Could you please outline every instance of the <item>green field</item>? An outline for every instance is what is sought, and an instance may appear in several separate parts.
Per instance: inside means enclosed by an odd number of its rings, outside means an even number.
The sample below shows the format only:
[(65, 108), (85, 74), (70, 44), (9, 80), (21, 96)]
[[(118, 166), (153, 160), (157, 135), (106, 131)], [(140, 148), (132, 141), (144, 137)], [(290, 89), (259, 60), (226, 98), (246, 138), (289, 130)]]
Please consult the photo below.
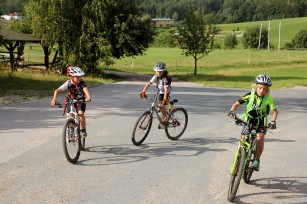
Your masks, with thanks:
[(269, 21), (270, 23), (270, 42), (275, 48), (276, 49), (278, 48), (279, 36), (279, 24), (281, 24), (280, 35), (280, 47), (284, 47), (285, 43), (291, 42), (291, 41), (299, 31), (303, 29), (307, 29), (306, 24), (307, 26), (307, 17), (303, 17), (301, 18), (279, 19), (275, 20), (265, 21), (249, 22), (245, 23), (227, 24), (222, 24), (216, 25), (221, 28), (221, 32), (218, 34), (221, 36), (217, 36), (217, 42), (219, 42), (222, 46), (223, 44), (223, 36), (224, 36), (234, 31), (238, 36), (242, 36), (243, 32), (245, 32), (247, 28), (249, 28), (255, 26), (260, 26), (262, 22), (263, 27), (269, 28)]
[[(285, 87), (303, 86), (307, 86), (307, 51), (283, 50), (249, 50), (243, 49), (227, 50), (221, 49), (215, 50), (203, 58), (198, 61), (197, 75), (193, 76), (194, 70), (194, 62), (192, 57), (187, 57), (181, 54), (182, 50), (178, 48), (149, 48), (143, 56), (129, 57), (114, 61), (114, 64), (107, 69), (144, 74), (154, 74), (152, 67), (156, 61), (163, 61), (167, 63), (167, 68), (172, 76), (177, 78), (174, 81), (178, 80), (199, 83), (205, 86), (216, 87), (239, 88), (249, 88), (255, 76), (261, 73), (270, 75), (273, 81), (273, 89)], [(53, 90), (68, 78), (64, 76), (58, 76), (52, 73), (22, 72), (15, 72), (11, 73), (0, 69), (0, 78), (2, 83), (0, 85), (1, 91), (0, 96), (9, 95), (24, 95), (25, 97), (35, 95), (38, 97), (52, 95)], [(286, 42), (290, 42), (297, 32), (306, 27), (307, 22), (307, 18), (299, 18), (276, 20), (271, 20), (271, 33), (270, 38), (276, 49), (277, 46), (278, 32), (279, 21), (282, 26), (281, 33), (281, 47)], [(27, 44), (24, 54), (26, 64), (31, 63), (43, 62), (43, 51), (40, 45), (36, 44)], [(237, 29), (239, 30), (235, 32), (241, 32), (254, 25), (260, 25), (261, 22), (254, 22), (250, 23), (226, 24), (218, 25), (222, 30), (217, 41), (222, 41), (222, 36)], [(89, 84), (102, 83), (108, 83), (112, 81), (96, 78), (86, 77), (85, 79)], [(267, 26), (269, 21), (264, 21), (262, 26)]]
[(149, 48), (144, 56), (139, 56), (135, 58), (126, 58), (116, 61), (115, 64), (109, 67), (111, 69), (128, 72), (132, 72), (146, 74), (154, 74), (152, 67), (156, 61), (164, 61), (167, 65), (169, 72), (181, 80), (200, 83), (206, 86), (219, 87), (240, 88), (249, 87), (255, 76), (261, 73), (271, 75), (274, 84), (273, 88), (290, 87), (298, 85), (307, 86), (307, 51), (291, 51), (283, 50), (279, 51), (257, 50), (215, 50), (198, 62), (197, 76), (193, 76), (194, 68), (194, 62), (192, 57), (186, 57), (181, 54), (181, 50), (177, 48)]

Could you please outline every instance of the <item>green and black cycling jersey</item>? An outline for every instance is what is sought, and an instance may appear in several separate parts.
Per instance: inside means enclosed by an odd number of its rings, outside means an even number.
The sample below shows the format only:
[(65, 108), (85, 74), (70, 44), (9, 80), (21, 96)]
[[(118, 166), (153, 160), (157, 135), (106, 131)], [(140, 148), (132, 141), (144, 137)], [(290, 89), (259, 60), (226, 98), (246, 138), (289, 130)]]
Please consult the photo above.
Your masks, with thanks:
[(261, 97), (257, 95), (256, 91), (253, 88), (252, 91), (241, 97), (238, 101), (241, 104), (246, 103), (246, 108), (245, 117), (246, 121), (250, 124), (257, 125), (263, 125), (268, 122), (266, 120), (270, 110), (272, 110), (276, 109), (276, 106), (272, 98), (269, 94), (267, 94)]

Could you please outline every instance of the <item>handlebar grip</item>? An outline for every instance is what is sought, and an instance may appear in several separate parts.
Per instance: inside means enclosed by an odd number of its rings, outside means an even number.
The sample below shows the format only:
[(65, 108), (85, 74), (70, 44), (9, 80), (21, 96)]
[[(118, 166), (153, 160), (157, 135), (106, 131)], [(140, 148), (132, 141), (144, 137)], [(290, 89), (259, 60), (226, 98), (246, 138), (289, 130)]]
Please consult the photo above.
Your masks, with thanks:
[(60, 103), (56, 103), (54, 104), (60, 108), (62, 107), (62, 104)]

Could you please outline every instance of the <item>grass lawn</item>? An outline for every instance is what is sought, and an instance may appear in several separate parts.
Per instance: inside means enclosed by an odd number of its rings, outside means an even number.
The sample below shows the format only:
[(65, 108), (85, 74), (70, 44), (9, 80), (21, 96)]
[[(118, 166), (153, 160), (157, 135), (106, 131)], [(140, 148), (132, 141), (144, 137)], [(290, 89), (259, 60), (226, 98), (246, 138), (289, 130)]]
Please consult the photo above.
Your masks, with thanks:
[(128, 72), (132, 72), (146, 74), (154, 74), (152, 67), (156, 61), (163, 61), (167, 64), (167, 68), (171, 75), (185, 81), (200, 83), (205, 86), (237, 88), (245, 88), (250, 86), (255, 76), (261, 73), (270, 75), (273, 81), (273, 89), (284, 87), (303, 86), (307, 86), (307, 51), (291, 51), (283, 50), (279, 51), (257, 50), (216, 50), (210, 53), (202, 59), (198, 61), (197, 75), (193, 76), (194, 70), (194, 62), (192, 57), (187, 57), (181, 54), (182, 50), (175, 48), (150, 48), (143, 56), (139, 56), (135, 58), (125, 58), (115, 61), (115, 64), (109, 67), (110, 69)]
[[(2, 90), (0, 93), (0, 97), (5, 96), (13, 95), (17, 95), (21, 96), (25, 99), (34, 97), (39, 98), (53, 95), (54, 90), (64, 83), (68, 78), (67, 76), (60, 76), (54, 73), (50, 72), (40, 72), (28, 70), (21, 72), (15, 71), (17, 72), (5, 72), (0, 70), (0, 89)], [(95, 85), (95, 84), (108, 83), (112, 82), (113, 80), (104, 79), (100, 78), (88, 77), (84, 77), (84, 80), (87, 84), (89, 88)]]

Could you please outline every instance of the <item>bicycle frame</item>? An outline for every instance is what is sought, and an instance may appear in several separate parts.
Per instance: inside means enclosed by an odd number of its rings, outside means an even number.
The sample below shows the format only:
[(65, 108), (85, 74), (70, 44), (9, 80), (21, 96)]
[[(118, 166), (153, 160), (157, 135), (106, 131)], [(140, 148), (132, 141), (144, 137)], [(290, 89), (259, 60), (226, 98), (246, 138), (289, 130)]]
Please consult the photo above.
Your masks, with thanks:
[(67, 119), (70, 118), (74, 118), (77, 125), (78, 124), (80, 123), (80, 119), (78, 113), (76, 109), (76, 104), (80, 102), (79, 101), (74, 99), (72, 100), (71, 101), (66, 103), (66, 105), (69, 105), (70, 111), (71, 112), (67, 112), (66, 115)]
[[(149, 97), (146, 94), (145, 99), (148, 100), (152, 101), (150, 105), (149, 106), (148, 110), (150, 111), (150, 115), (152, 115), (154, 111), (155, 112), (158, 119), (160, 123), (160, 125), (163, 121), (163, 120), (159, 115), (158, 113), (161, 112), (157, 109), (160, 109), (158, 99), (158, 93), (160, 92), (157, 92), (154, 96), (154, 98), (153, 99)], [(175, 103), (179, 100), (175, 99), (174, 100), (169, 102), (171, 104), (168, 107), (167, 111), (167, 115), (169, 115), (171, 119), (172, 117), (171, 110), (172, 110), (174, 103)]]

